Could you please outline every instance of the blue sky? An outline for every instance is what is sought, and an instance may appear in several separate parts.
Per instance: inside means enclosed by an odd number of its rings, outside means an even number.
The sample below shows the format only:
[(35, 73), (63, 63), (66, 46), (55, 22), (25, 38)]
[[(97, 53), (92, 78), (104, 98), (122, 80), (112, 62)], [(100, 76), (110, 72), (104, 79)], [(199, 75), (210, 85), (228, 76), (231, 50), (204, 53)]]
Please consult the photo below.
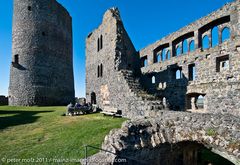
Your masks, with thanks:
[[(172, 32), (173, 32), (221, 7), (226, 3), (233, 0), (146, 0), (70, 0), (58, 0), (69, 12), (73, 19), (73, 32), (74, 68), (75, 88), (76, 96), (80, 97), (85, 96), (85, 39), (88, 34), (100, 24), (104, 13), (109, 8), (115, 6), (120, 9), (122, 19), (126, 29), (136, 48), (138, 50), (158, 40)], [(0, 0), (0, 95), (7, 95), (8, 91), (9, 77), (11, 58), (11, 37), (12, 15), (12, 8), (13, 0)]]

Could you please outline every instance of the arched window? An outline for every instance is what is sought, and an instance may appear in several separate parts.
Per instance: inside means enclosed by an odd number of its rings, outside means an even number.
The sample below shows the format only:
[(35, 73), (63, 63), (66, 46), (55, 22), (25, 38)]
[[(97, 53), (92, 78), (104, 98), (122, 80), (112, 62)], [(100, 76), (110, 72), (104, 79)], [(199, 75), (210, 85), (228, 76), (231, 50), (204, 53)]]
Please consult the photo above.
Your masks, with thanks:
[(101, 50), (100, 49), (100, 41), (98, 37), (97, 44), (97, 51)]
[(103, 36), (101, 34), (100, 39), (100, 49), (104, 48), (103, 47)]
[(170, 51), (168, 50), (166, 54), (167, 59), (169, 60), (171, 57)]
[(163, 88), (165, 89), (167, 86), (166, 82), (163, 83)]
[(161, 60), (161, 55), (159, 54), (157, 54), (157, 62), (160, 62)]
[(188, 46), (186, 38), (183, 42), (183, 54), (186, 54), (188, 51)]
[(194, 51), (195, 49), (195, 45), (194, 40), (192, 40), (189, 45), (189, 48), (190, 52)]
[(197, 98), (197, 102), (196, 102), (198, 110), (199, 109), (203, 109), (204, 107), (204, 96), (203, 95), (199, 95)]
[(178, 56), (182, 53), (181, 48), (180, 46), (177, 46), (176, 51), (176, 56)]
[(144, 67), (148, 66), (148, 60), (146, 59), (144, 59)]
[(103, 65), (101, 63), (100, 68), (100, 77), (104, 76), (103, 75)]
[(218, 38), (219, 40), (218, 35), (218, 28), (216, 25), (212, 30), (212, 35), (211, 33), (212, 37), (212, 47), (214, 47), (218, 45), (219, 43)]
[(182, 77), (182, 73), (180, 69), (179, 69), (177, 70), (176, 71), (176, 79), (181, 79)]
[(162, 51), (162, 61), (165, 61), (166, 59), (166, 51), (165, 47)]
[(222, 31), (222, 40), (221, 38), (222, 42), (222, 43), (229, 39), (230, 39), (230, 29), (227, 27), (225, 27)]
[(152, 84), (155, 84), (155, 76), (152, 76)]
[(103, 36), (101, 34), (97, 41), (97, 51), (100, 51), (103, 47)]
[(97, 77), (100, 77), (100, 66), (98, 64), (97, 71)]
[(208, 49), (209, 47), (209, 37), (206, 35), (205, 35), (202, 40), (202, 48), (204, 49)]
[(160, 82), (158, 86), (159, 89), (162, 89), (163, 88), (163, 84)]

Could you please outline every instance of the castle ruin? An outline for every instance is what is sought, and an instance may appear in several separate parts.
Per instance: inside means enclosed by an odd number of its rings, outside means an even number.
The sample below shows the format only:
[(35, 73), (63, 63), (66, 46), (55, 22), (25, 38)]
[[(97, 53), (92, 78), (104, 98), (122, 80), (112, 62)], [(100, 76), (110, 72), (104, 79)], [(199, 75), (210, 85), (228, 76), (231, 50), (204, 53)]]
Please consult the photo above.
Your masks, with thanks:
[(74, 100), (74, 84), (73, 71), (72, 48), (72, 19), (66, 9), (55, 0), (30, 0), (26, 1), (20, 0), (14, 0), (13, 28), (12, 33), (12, 58), (9, 89), (9, 105), (19, 106), (46, 105), (65, 105)]
[(122, 111), (122, 115), (131, 118), (138, 116), (154, 116), (160, 110), (188, 111), (207, 113), (228, 113), (239, 116), (240, 114), (240, 44), (240, 0), (227, 4), (218, 10), (186, 26), (181, 29), (138, 51), (134, 47), (125, 29), (119, 13), (118, 9), (114, 8), (110, 9), (104, 14), (102, 23), (99, 27), (89, 34), (86, 40), (86, 93), (87, 101), (98, 105), (103, 109), (117, 109)]

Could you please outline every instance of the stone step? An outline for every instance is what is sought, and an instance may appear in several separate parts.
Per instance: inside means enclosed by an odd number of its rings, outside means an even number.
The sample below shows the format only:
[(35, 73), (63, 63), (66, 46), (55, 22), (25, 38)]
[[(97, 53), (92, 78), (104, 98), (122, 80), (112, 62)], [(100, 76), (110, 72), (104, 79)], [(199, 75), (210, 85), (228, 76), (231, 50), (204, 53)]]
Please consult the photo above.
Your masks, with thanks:
[[(131, 92), (130, 96), (135, 96), (139, 101), (143, 101), (143, 103), (144, 104), (146, 104), (145, 102), (158, 100), (157, 99), (154, 95), (152, 95), (143, 90), (141, 85), (140, 83), (140, 79), (135, 77), (133, 74), (133, 72), (129, 70), (122, 70), (121, 72), (123, 76), (129, 87), (129, 92)], [(160, 106), (162, 104), (159, 100), (159, 103), (146, 103), (150, 105), (156, 105)]]

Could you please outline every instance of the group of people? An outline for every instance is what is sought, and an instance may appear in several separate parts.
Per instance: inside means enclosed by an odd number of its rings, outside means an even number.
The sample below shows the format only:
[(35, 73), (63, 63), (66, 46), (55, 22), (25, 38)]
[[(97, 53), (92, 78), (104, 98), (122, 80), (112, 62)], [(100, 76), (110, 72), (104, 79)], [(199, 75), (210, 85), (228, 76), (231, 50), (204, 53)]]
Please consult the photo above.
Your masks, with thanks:
[(86, 103), (83, 105), (82, 105), (78, 103), (77, 103), (74, 105), (71, 103), (67, 105), (67, 108), (66, 115), (73, 115), (84, 114), (89, 113), (92, 109), (92, 107), (90, 103)]

